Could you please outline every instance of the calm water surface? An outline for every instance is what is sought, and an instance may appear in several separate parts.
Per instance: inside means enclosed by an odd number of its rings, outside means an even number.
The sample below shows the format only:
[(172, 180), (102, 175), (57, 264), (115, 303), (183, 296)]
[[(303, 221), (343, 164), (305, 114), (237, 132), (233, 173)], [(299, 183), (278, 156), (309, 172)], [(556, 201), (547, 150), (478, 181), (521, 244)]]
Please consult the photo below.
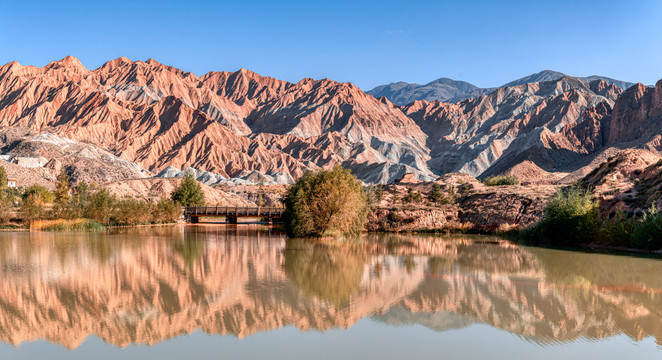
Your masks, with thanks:
[(453, 237), (370, 235), (360, 244), (324, 244), (288, 239), (279, 233), (260, 228), (211, 226), (177, 226), (92, 234), (32, 233), (0, 233), (0, 359), (441, 359), (662, 359), (662, 264), (660, 260), (521, 247), (490, 237)]

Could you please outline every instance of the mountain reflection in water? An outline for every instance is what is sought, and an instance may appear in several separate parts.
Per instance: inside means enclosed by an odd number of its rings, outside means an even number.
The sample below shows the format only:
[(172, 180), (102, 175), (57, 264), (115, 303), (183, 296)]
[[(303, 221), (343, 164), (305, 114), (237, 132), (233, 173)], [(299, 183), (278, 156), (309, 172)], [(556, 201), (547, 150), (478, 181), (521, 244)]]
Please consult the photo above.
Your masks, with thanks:
[(283, 234), (262, 230), (235, 230), (209, 226), (181, 226), (133, 229), (109, 233), (0, 233), (0, 341), (15, 345), (40, 338), (75, 349), (91, 334), (113, 345), (153, 344), (200, 329), (207, 333), (245, 337), (263, 331), (291, 325), (303, 331), (348, 328), (365, 317), (394, 326), (416, 323), (442, 332), (480, 322), (539, 343), (569, 342), (579, 338), (597, 339), (624, 333), (636, 341), (652, 335), (660, 345), (662, 328), (662, 262), (657, 260), (520, 247), (488, 237), (453, 236), (369, 235), (360, 243), (336, 244), (286, 238)]

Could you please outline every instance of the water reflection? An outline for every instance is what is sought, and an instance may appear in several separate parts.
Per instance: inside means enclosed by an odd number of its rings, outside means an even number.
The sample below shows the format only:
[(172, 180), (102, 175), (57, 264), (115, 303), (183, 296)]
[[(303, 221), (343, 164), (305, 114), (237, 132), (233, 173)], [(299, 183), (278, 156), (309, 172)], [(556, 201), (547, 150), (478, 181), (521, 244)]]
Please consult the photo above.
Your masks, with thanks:
[(464, 327), (473, 323), (484, 323), (542, 344), (572, 341), (579, 338), (597, 339), (623, 333), (637, 340), (652, 335), (659, 344), (662, 338), (662, 263), (658, 260), (524, 248), (485, 237), (434, 237), (383, 235), (369, 237), (365, 243), (341, 245), (288, 239), (276, 232), (202, 227), (161, 227), (119, 231), (112, 234), (0, 233), (0, 341), (16, 345), (40, 338), (75, 349), (91, 334), (119, 347), (135, 343), (152, 344), (200, 329), (207, 333), (244, 336), (289, 325), (302, 330), (348, 328), (366, 316), (389, 325), (420, 324), (439, 331)]

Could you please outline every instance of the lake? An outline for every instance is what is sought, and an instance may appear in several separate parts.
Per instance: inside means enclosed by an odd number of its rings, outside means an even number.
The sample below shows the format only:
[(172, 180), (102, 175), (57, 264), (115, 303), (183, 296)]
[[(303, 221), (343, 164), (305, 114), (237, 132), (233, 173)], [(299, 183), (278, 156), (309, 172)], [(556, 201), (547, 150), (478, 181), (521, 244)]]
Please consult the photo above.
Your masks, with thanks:
[(662, 260), (575, 252), (518, 246), (490, 236), (368, 235), (360, 242), (342, 244), (293, 239), (267, 227), (198, 225), (136, 228), (97, 233), (0, 232), (0, 359), (384, 359), (662, 359)]

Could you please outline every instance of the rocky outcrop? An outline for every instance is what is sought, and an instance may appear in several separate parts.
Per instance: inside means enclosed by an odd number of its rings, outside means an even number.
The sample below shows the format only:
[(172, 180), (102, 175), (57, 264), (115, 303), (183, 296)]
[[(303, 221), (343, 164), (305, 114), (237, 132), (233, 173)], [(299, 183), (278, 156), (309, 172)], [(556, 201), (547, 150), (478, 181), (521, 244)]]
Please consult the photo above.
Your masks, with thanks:
[[(46, 131), (36, 132), (23, 127), (4, 128), (0, 137), (0, 148), (6, 161), (16, 163), (17, 166), (5, 166), (13, 175), (14, 169), (22, 168), (32, 173), (39, 173), (39, 177), (46, 182), (52, 183), (62, 171), (66, 172), (73, 183), (83, 182), (100, 184), (112, 181), (147, 177), (152, 175), (136, 164), (118, 157), (106, 150), (92, 144), (72, 140)], [(34, 183), (43, 185), (39, 178), (32, 181), (25, 179), (18, 182), (20, 186), (28, 186)], [(39, 161), (34, 161), (28, 166), (21, 161), (25, 159), (43, 159)]]
[(457, 104), (418, 101), (403, 108), (404, 112), (414, 120), (428, 136), (428, 144), (431, 159), (428, 163), (434, 173), (463, 172), (475, 176), (487, 176), (501, 173), (524, 161), (530, 161), (548, 172), (573, 172), (578, 161), (589, 156), (601, 146), (601, 132), (595, 129), (594, 120), (582, 117), (587, 108), (612, 104), (620, 90), (613, 85), (601, 84), (589, 85), (576, 78), (564, 77), (554, 81), (527, 84), (510, 87), (500, 88), (488, 95)]
[(592, 191), (600, 202), (600, 209), (603, 214), (610, 217), (615, 216), (619, 213), (628, 217), (636, 216), (640, 217), (652, 206), (662, 209), (662, 157), (646, 150), (628, 149), (611, 156), (578, 182), (581, 186)]

